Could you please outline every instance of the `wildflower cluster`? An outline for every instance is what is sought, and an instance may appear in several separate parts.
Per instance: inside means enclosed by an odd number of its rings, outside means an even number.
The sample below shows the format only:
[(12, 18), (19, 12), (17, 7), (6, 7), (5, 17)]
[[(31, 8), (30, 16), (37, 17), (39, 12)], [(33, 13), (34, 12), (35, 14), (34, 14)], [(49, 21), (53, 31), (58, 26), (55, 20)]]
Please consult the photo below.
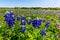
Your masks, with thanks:
[(15, 24), (15, 20), (14, 13), (12, 12), (8, 12), (10, 13), (6, 13), (4, 17), (5, 17), (5, 21), (8, 25), (9, 26), (13, 26)]
[(40, 19), (34, 19), (32, 23), (32, 24), (35, 28), (38, 27), (39, 28), (42, 22), (42, 20)]

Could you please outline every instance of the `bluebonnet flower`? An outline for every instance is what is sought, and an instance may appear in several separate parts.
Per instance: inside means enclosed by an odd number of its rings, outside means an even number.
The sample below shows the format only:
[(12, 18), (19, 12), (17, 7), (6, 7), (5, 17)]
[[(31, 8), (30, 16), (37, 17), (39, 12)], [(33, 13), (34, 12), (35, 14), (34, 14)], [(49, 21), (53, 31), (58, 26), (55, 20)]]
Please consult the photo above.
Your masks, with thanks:
[(38, 20), (37, 21), (37, 27), (39, 28), (42, 22), (42, 20), (40, 19)]
[(33, 20), (32, 24), (35, 28), (38, 27), (39, 28), (41, 24), (42, 20), (40, 18), (39, 20), (35, 19), (36, 20)]
[(33, 20), (32, 24), (36, 29), (37, 24), (37, 20), (35, 20), (37, 19)]
[(17, 19), (17, 21), (20, 21), (20, 16), (18, 16)]
[(26, 29), (26, 27), (21, 27), (23, 28), (19, 31), (23, 33), (24, 33)]
[(32, 22), (31, 18), (30, 21), (29, 19), (27, 23), (29, 24), (33, 23)]
[(26, 23), (26, 17), (23, 16), (21, 19), (21, 25), (25, 25)]
[(13, 26), (15, 24), (14, 20), (15, 21), (14, 15), (11, 13), (12, 14), (8, 13), (6, 14), (5, 14), (4, 18), (5, 16), (5, 21), (9, 26)]
[(45, 26), (45, 27), (49, 27), (50, 21), (48, 21)]
[(46, 30), (41, 30), (41, 32), (40, 32), (42, 36), (45, 35), (46, 35)]

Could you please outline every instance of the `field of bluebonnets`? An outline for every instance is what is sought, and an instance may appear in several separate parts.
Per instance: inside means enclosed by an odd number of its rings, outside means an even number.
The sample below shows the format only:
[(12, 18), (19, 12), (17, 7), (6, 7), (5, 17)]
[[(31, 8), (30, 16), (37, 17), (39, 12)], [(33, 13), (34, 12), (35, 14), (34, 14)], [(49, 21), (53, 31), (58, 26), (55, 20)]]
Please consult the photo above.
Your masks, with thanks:
[[(51, 11), (51, 13), (49, 9), (49, 11), (47, 10), (48, 11), (47, 13), (44, 9), (43, 11), (41, 10), (37, 11), (36, 9), (34, 13), (34, 10), (30, 10), (29, 12), (29, 10), (25, 9), (27, 10), (23, 10), (24, 9), (20, 10), (14, 10), (16, 11), (8, 10), (0, 10), (0, 40), (60, 40), (60, 18), (57, 14), (56, 11)], [(28, 10), (27, 11), (27, 12), (25, 11)]]

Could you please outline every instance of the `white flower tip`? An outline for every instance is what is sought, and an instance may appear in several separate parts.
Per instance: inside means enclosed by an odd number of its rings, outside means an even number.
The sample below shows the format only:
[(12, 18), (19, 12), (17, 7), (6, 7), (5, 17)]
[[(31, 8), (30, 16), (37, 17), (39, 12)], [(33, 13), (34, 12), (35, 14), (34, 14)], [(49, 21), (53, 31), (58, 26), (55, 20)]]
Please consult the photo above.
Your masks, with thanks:
[(12, 12), (14, 11), (9, 11)]

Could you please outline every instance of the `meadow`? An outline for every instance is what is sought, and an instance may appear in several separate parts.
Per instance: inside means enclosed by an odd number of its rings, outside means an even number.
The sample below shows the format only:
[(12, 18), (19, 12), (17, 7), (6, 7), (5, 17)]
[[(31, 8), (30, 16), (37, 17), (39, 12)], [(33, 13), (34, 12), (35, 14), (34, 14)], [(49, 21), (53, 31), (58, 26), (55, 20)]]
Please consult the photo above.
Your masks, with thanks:
[[(4, 8), (6, 9), (2, 8), (0, 10), (0, 40), (60, 40), (60, 14), (59, 16), (60, 10), (54, 10), (56, 9), (52, 10), (48, 9), (49, 10), (45, 9), (27, 9), (13, 8)], [(27, 22), (28, 21), (26, 21), (26, 25), (25, 24), (26, 28), (27, 29), (23, 32), (25, 33), (20, 32), (22, 25), (21, 26), (21, 21), (17, 21), (17, 18), (19, 15), (21, 19), (23, 16), (26, 16), (26, 20), (27, 20), (29, 20), (32, 19), (32, 20), (37, 19), (41, 19), (42, 21), (41, 25), (39, 26), (41, 27), (36, 27), (36, 28), (31, 24), (33, 23), (29, 24)], [(15, 22), (14, 27), (13, 25), (10, 29), (8, 25), (4, 20), (5, 20), (4, 14), (5, 16), (6, 11), (10, 11), (8, 12), (13, 11), (14, 13), (15, 18)], [(41, 30), (46, 30), (45, 35), (43, 35), (41, 34)], [(48, 27), (46, 29), (46, 26), (45, 26), (48, 21), (50, 22)], [(44, 33), (44, 32), (43, 31), (43, 33)]]

